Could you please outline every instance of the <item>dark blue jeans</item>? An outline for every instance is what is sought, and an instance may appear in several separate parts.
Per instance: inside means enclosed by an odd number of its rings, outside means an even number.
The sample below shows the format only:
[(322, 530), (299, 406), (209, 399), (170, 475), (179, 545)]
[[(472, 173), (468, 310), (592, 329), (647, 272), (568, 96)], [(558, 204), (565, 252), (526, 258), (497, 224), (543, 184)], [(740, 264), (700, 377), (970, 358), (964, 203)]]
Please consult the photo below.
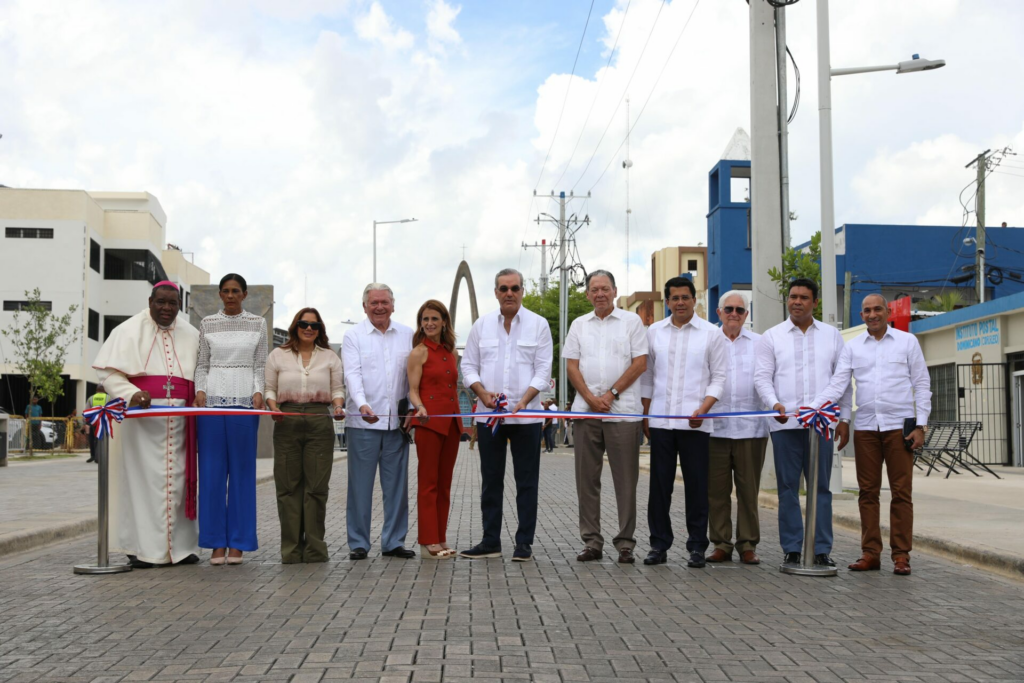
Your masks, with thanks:
[(670, 517), (670, 511), (677, 461), (684, 480), (685, 520), (688, 534), (686, 544), (687, 551), (704, 553), (709, 546), (708, 529), (709, 505), (708, 490), (710, 434), (699, 431), (650, 428), (650, 491), (648, 507), (648, 519), (651, 536), (651, 550), (666, 551), (673, 545), (674, 537)]
[[(784, 552), (802, 552), (804, 529), (799, 496), (801, 475), (805, 476), (809, 466), (810, 436), (812, 432), (806, 429), (777, 430), (771, 433), (778, 490), (778, 517), (780, 541)], [(833, 542), (832, 515), (832, 495), (829, 487), (831, 476), (833, 456), (833, 442), (815, 434), (819, 444), (818, 484), (814, 554), (831, 553)]]
[(485, 547), (499, 549), (501, 544), (502, 513), (507, 452), (511, 449), (516, 487), (516, 502), (518, 518), (518, 526), (515, 538), (516, 544), (533, 544), (536, 525), (538, 501), (538, 486), (540, 463), (541, 423), (516, 425), (507, 423), (499, 427), (497, 434), (493, 436), (490, 428), (481, 424), (478, 431), (482, 483), (481, 508), (483, 523), (483, 537), (481, 542)]

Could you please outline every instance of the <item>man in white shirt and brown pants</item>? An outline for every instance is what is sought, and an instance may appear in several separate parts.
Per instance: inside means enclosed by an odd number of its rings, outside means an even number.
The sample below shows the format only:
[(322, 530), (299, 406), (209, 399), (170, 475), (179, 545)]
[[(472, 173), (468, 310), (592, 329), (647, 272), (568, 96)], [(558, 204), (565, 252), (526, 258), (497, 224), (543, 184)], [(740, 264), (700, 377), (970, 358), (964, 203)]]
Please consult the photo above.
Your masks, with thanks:
[[(879, 523), (879, 498), (883, 462), (887, 472), (892, 498), (890, 509), (890, 545), (895, 575), (911, 574), (909, 559), (912, 543), (913, 521), (912, 487), (914, 451), (923, 445), (931, 404), (930, 378), (920, 345), (914, 335), (888, 327), (889, 304), (881, 294), (868, 294), (863, 300), (861, 314), (868, 330), (844, 346), (831, 384), (817, 397), (816, 402), (834, 401), (848, 389), (851, 379), (856, 381), (857, 412), (854, 433), (856, 469), (860, 492), (858, 501), (862, 528), (862, 557), (848, 567), (854, 571), (878, 570), (883, 547)], [(904, 436), (904, 428), (906, 420), (913, 420), (912, 429)]]
[[(541, 411), (539, 393), (549, 387), (553, 357), (553, 344), (549, 325), (546, 319), (522, 307), (524, 288), (523, 275), (514, 269), (504, 269), (495, 276), (495, 294), (500, 306), (499, 311), (481, 316), (473, 326), (467, 339), (461, 367), (464, 385), (476, 394), (482, 405), (481, 412), (494, 411), (499, 393), (507, 396), (507, 411), (513, 414), (525, 409)], [(482, 485), (481, 496), (483, 539), (475, 546), (458, 554), (463, 557), (475, 559), (501, 556), (502, 510), (507, 452), (511, 450), (515, 477), (518, 524), (512, 561), (531, 561), (537, 514), (542, 418), (517, 418), (509, 415), (494, 431), (486, 425), (487, 417), (477, 418)]]
[[(722, 394), (726, 368), (727, 341), (718, 328), (695, 314), (695, 287), (688, 278), (674, 277), (666, 282), (664, 293), (672, 316), (649, 326), (648, 331), (648, 364), (641, 381), (641, 394), (644, 414), (671, 416), (707, 414)], [(669, 515), (677, 462), (683, 475), (687, 534), (688, 567), (705, 567), (705, 552), (708, 546), (708, 512), (709, 440), (713, 427), (710, 420), (678, 419), (651, 417), (645, 421), (645, 431), (650, 439), (650, 493), (648, 507), (651, 549), (643, 564), (650, 565), (665, 563), (674, 538)]]
[[(758, 497), (768, 435), (768, 426), (765, 418), (728, 418), (715, 421), (713, 434), (710, 439), (709, 478), (709, 536), (716, 549), (706, 558), (708, 562), (731, 562), (734, 548), (739, 552), (741, 561), (746, 564), (760, 564), (756, 549), (760, 539)], [(755, 347), (761, 336), (744, 327), (749, 311), (744, 295), (736, 291), (729, 291), (721, 298), (717, 312), (722, 324), (721, 331), (727, 341), (727, 368), (722, 395), (714, 410), (721, 413), (760, 411), (763, 407), (753, 384)], [(734, 478), (736, 487), (737, 517), (733, 544), (732, 502), (731, 498)]]
[[(617, 293), (613, 274), (604, 270), (595, 270), (586, 277), (586, 295), (595, 310), (574, 320), (569, 330), (562, 355), (565, 361), (568, 378), (577, 391), (572, 408), (574, 412), (620, 413), (639, 414), (641, 406), (639, 386), (636, 382), (646, 369), (648, 345), (646, 331), (638, 314), (615, 308)], [(614, 486), (618, 512), (619, 530), (613, 540), (620, 563), (635, 563), (636, 492), (639, 476), (639, 449), (642, 438), (641, 417), (631, 418), (575, 419), (575, 469), (579, 508), (580, 535), (585, 546), (577, 556), (578, 561), (600, 560), (603, 555), (604, 538), (601, 533), (601, 478), (606, 450)]]
[[(819, 457), (817, 491), (816, 530), (814, 542), (815, 565), (836, 566), (830, 555), (833, 543), (832, 520), (832, 498), (829, 486), (833, 459), (833, 441), (808, 430), (792, 415), (802, 407), (821, 408), (813, 400), (832, 380), (843, 346), (843, 338), (838, 330), (815, 319), (813, 315), (819, 299), (817, 282), (800, 278), (790, 283), (787, 297), (788, 319), (766, 331), (757, 343), (754, 383), (763, 403), (780, 414), (770, 424), (779, 499), (778, 514), (780, 540), (787, 564), (800, 564), (804, 530), (799, 497), (801, 476), (809, 470), (810, 437), (819, 440)], [(850, 392), (848, 388), (840, 398), (840, 422), (836, 429), (836, 450), (841, 450), (849, 440)]]

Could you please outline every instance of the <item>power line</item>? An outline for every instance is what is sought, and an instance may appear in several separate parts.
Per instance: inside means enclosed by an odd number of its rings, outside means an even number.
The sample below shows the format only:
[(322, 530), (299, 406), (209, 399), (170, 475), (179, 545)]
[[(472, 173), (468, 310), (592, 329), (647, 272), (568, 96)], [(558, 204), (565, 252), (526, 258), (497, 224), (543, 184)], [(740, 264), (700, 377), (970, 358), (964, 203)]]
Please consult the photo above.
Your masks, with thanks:
[(592, 0), (588, 14), (570, 75), (555, 130), (534, 189), (538, 188), (549, 157), (559, 131), (560, 125), (567, 101), (578, 60), (589, 24), (595, 0)]
[(578, 180), (574, 184), (571, 189), (574, 190), (577, 185), (581, 182), (597, 153), (603, 140), (615, 118), (615, 116), (626, 94), (645, 53), (651, 37), (657, 25), (661, 13), (667, 3), (667, 0), (662, 1), (641, 52), (619, 100), (592, 154)]
[(604, 81), (617, 47), (618, 42), (623, 30), (631, 1), (629, 0), (623, 12), (622, 22), (621, 23), (604, 69), (599, 80), (598, 87), (580, 131), (579, 135), (568, 160), (560, 176), (552, 185), (558, 186), (568, 169), (573, 159), (579, 144), (585, 132), (595, 105), (602, 89)]
[[(698, 5), (700, 4), (700, 0), (696, 0), (661, 69), (649, 94), (635, 120), (627, 133), (627, 138), (641, 118), (657, 87), (663, 74), (669, 63), (674, 52), (686, 30)], [(622, 147), (625, 142), (625, 137), (610, 158), (608, 163), (598, 178), (591, 187), (591, 191), (599, 183), (615, 159), (618, 152)]]

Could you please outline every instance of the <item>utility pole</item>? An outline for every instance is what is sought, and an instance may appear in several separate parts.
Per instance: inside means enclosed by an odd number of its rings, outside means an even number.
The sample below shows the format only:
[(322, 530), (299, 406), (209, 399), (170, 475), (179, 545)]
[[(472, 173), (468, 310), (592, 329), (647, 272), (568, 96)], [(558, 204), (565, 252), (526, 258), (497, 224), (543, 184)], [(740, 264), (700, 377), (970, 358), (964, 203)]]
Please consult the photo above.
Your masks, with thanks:
[(630, 245), (629, 241), (630, 223), (630, 215), (631, 213), (629, 191), (629, 171), (633, 164), (630, 158), (630, 135), (629, 98), (627, 95), (626, 100), (626, 117), (627, 121), (626, 144), (627, 151), (626, 158), (623, 162), (623, 167), (626, 171), (626, 268), (626, 286), (625, 290), (627, 297), (630, 292), (629, 284), (630, 264)]
[(786, 7), (778, 7), (774, 9), (775, 19), (776, 59), (778, 94), (778, 120), (780, 164), (782, 238), (781, 248), (783, 253), (791, 246), (788, 159), (788, 133), (789, 111), (787, 88), (787, 51), (786, 28)]
[(543, 296), (547, 292), (549, 284), (549, 271), (547, 263), (548, 250), (555, 248), (555, 244), (549, 245), (546, 239), (542, 239), (540, 243), (529, 244), (521, 243), (524, 250), (531, 248), (539, 248), (541, 255), (540, 291)]
[(975, 275), (978, 303), (983, 303), (985, 299), (985, 285), (986, 281), (985, 270), (985, 185), (988, 153), (992, 150), (988, 149), (981, 153), (965, 167), (977, 164), (977, 179), (976, 206), (975, 210), (977, 222), (976, 237)]

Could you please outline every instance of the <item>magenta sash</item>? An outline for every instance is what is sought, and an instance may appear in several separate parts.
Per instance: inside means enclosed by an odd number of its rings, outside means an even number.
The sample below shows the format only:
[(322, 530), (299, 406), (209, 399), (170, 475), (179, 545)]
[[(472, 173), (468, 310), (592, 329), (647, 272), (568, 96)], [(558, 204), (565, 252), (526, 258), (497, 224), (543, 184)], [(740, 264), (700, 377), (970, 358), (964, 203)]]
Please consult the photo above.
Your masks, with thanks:
[[(194, 521), (197, 517), (197, 485), (198, 479), (196, 425), (195, 417), (186, 417), (186, 463), (185, 472), (186, 486), (185, 497), (187, 518)], [(167, 377), (158, 375), (146, 375), (129, 378), (130, 382), (140, 390), (148, 392), (153, 400), (167, 400)], [(187, 406), (191, 406), (195, 399), (194, 382), (177, 377), (170, 377), (171, 386), (170, 398), (184, 400)]]

